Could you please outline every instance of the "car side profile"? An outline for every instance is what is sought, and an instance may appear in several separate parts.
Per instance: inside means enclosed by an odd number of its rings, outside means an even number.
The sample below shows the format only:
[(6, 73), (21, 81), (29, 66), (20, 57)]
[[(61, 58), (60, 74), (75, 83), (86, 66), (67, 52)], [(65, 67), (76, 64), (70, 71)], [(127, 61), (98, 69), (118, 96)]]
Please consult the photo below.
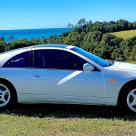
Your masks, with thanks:
[(83, 50), (78, 47), (59, 44), (47, 44), (43, 45), (39, 45), (17, 49), (11, 51), (5, 52), (0, 54), (0, 109), (4, 109), (14, 105), (15, 103), (30, 104), (44, 103), (71, 104), (94, 105), (104, 105), (119, 106), (123, 109), (131, 112), (136, 113), (136, 65), (120, 62), (111, 61), (105, 60)]

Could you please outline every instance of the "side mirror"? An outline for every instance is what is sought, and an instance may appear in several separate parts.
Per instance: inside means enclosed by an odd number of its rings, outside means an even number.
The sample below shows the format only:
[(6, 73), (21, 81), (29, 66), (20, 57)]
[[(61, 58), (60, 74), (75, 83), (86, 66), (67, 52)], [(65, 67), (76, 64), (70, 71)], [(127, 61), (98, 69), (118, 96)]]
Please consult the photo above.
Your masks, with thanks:
[(94, 66), (88, 63), (85, 63), (83, 66), (83, 70), (86, 71), (90, 71), (90, 72), (94, 70)]

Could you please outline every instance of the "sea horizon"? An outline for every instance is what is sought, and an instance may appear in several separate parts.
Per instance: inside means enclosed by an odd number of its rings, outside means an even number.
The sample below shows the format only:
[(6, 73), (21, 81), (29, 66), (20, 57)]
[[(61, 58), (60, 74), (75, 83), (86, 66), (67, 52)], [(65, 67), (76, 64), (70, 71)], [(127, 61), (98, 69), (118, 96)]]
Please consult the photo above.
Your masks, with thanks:
[(26, 29), (22, 29), (6, 30), (0, 30), (0, 38), (4, 38), (5, 41), (8, 42), (16, 40), (25, 39), (31, 40), (32, 39), (38, 39), (49, 38), (49, 37), (57, 35), (58, 36), (64, 33), (69, 32), (73, 29), (72, 28), (68, 28), (67, 27), (63, 28), (42, 28)]

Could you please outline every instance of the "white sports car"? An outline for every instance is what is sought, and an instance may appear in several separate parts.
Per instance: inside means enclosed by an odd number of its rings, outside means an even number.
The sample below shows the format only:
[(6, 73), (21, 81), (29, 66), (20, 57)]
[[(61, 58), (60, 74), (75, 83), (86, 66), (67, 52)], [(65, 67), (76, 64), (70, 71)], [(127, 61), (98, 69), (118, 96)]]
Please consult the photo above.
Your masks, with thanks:
[(109, 105), (116, 106), (118, 105), (125, 110), (136, 113), (136, 65), (127, 63), (117, 62), (108, 61), (98, 57), (77, 47), (73, 46), (62, 45), (56, 44), (49, 44), (45, 45), (40, 45), (17, 49), (0, 54), (0, 109), (7, 108), (14, 105), (16, 103), (30, 104), (39, 103), (79, 104), (90, 105)]

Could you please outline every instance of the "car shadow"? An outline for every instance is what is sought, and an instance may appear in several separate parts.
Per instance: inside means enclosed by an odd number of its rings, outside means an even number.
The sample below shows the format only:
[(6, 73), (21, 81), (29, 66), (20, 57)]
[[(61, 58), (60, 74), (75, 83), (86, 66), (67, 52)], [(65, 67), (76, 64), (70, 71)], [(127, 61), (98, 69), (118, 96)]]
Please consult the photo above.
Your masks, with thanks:
[(10, 110), (1, 111), (0, 114), (16, 115), (23, 116), (37, 117), (42, 118), (46, 117), (63, 118), (78, 118), (76, 117), (85, 118), (100, 118), (113, 119), (111, 120), (117, 119), (124, 120), (129, 121), (127, 120), (134, 121), (136, 120), (136, 115), (132, 115), (124, 113), (119, 110), (115, 107), (103, 106), (94, 106), (76, 105), (66, 105), (50, 104), (32, 105), (25, 105), (19, 104), (17, 107)]

